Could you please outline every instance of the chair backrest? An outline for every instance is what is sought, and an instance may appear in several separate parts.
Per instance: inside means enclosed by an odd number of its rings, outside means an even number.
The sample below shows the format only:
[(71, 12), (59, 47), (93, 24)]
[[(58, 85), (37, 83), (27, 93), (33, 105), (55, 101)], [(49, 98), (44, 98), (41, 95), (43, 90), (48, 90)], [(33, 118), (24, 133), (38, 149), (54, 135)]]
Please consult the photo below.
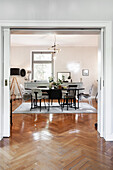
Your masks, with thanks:
[(91, 88), (89, 90), (89, 95), (92, 96), (92, 93), (94, 85), (92, 84)]
[(61, 89), (51, 89), (49, 92), (49, 99), (62, 99), (62, 93)]
[(19, 85), (22, 96), (23, 95), (25, 91), (24, 86), (21, 84)]
[(72, 89), (74, 90), (69, 90), (69, 94), (74, 97), (75, 95), (75, 90), (73, 89), (77, 88), (78, 85), (70, 85), (69, 84), (68, 89)]
[(68, 88), (77, 88), (78, 85), (77, 85), (71, 84), (73, 85), (68, 85)]
[(40, 97), (42, 97), (42, 91), (39, 89), (32, 89), (32, 96), (34, 96), (36, 91), (37, 94), (37, 98)]
[(37, 86), (37, 88), (47, 88), (49, 86)]

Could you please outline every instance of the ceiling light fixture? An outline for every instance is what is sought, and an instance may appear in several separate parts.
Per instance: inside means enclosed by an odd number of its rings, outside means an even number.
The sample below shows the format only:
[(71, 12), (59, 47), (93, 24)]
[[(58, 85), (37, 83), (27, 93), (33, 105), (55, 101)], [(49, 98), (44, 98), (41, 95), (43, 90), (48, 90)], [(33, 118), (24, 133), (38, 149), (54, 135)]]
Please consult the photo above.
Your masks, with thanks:
[(49, 49), (49, 50), (53, 50), (54, 55), (55, 54), (61, 51), (61, 49), (56, 46), (58, 46), (60, 45), (56, 43), (56, 35), (54, 33), (54, 43)]

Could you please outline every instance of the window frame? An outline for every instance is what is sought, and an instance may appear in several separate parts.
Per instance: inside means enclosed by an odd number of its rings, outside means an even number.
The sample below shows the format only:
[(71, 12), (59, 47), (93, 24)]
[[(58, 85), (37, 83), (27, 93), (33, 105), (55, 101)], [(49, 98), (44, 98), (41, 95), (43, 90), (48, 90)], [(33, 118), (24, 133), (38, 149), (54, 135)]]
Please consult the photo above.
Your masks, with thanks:
[[(51, 69), (52, 67), (51, 74), (52, 72), (51, 76), (54, 77), (54, 65), (53, 52), (47, 51), (49, 52), (37, 51), (39, 52), (35, 51), (32, 51), (32, 81), (34, 78), (34, 64), (51, 64), (52, 65)], [(51, 54), (51, 61), (47, 60), (36, 60), (38, 61), (34, 60), (34, 55), (36, 54)]]

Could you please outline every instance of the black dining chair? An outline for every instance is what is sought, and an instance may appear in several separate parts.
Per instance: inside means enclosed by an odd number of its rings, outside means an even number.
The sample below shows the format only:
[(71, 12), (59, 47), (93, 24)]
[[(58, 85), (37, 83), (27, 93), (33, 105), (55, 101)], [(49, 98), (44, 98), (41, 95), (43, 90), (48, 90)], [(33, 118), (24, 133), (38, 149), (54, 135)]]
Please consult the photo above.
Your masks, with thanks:
[(58, 102), (61, 107), (62, 110), (62, 90), (60, 89), (50, 89), (49, 93), (48, 106), (48, 112), (50, 109), (50, 101), (54, 102), (52, 101), (54, 100), (58, 100)]

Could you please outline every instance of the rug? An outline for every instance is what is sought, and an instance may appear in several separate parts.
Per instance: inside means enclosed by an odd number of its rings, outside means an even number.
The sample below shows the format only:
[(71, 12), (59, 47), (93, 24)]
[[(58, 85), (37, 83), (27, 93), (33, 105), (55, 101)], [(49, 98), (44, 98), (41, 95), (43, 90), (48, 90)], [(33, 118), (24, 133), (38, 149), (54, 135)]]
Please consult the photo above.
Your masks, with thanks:
[(50, 106), (50, 110), (48, 111), (46, 108), (45, 110), (44, 103), (42, 103), (42, 107), (41, 112), (40, 111), (40, 109), (38, 108), (36, 108), (30, 111), (31, 103), (22, 103), (18, 108), (13, 111), (13, 113), (28, 113), (32, 114), (30, 113), (97, 113), (97, 110), (92, 106), (87, 103), (80, 103), (79, 108), (80, 109), (76, 109), (76, 111), (74, 107), (70, 108), (72, 107), (69, 107), (68, 111), (66, 106), (65, 105), (63, 111), (62, 112), (61, 108), (58, 103), (54, 103)]

